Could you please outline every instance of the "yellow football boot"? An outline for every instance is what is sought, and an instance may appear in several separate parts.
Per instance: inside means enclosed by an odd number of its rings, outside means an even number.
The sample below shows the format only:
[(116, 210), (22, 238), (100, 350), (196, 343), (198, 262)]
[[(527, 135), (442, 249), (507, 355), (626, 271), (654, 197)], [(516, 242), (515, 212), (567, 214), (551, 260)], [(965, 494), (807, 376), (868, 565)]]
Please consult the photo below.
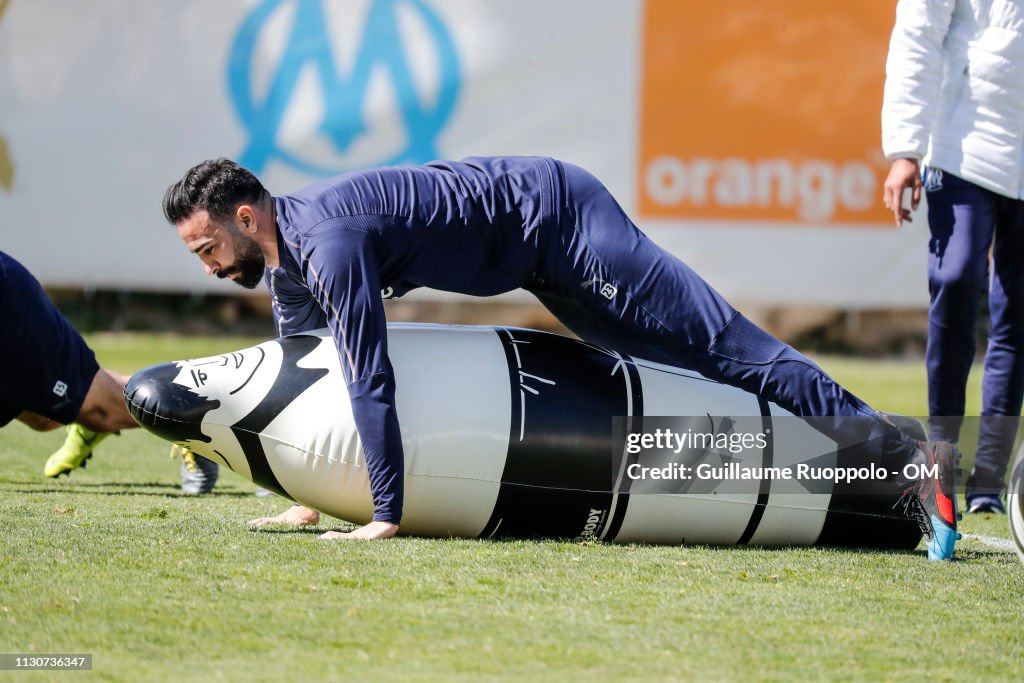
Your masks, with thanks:
[(44, 474), (48, 477), (57, 477), (63, 474), (68, 474), (74, 469), (86, 466), (86, 461), (92, 457), (93, 449), (111, 433), (95, 432), (77, 423), (72, 423), (66, 427), (67, 436), (62, 447), (49, 457), (44, 468)]

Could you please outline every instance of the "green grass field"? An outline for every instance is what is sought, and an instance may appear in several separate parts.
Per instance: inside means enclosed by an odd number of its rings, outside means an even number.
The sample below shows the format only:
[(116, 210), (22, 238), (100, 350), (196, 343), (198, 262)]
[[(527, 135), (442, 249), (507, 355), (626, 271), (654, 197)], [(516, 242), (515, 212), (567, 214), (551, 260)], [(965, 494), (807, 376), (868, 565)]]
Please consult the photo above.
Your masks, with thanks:
[[(137, 430), (106, 441), (87, 468), (55, 482), (41, 477), (43, 461), (61, 443), (62, 433), (36, 434), (16, 424), (0, 432), (0, 653), (92, 653), (93, 672), (0, 672), (0, 680), (400, 680), (404, 681), (553, 680), (1022, 680), (1024, 656), (1024, 567), (1011, 551), (992, 542), (1007, 537), (1006, 517), (969, 516), (955, 563), (928, 563), (923, 554), (809, 549), (614, 546), (588, 543), (397, 539), (380, 544), (318, 541), (319, 531), (349, 526), (328, 518), (315, 530), (249, 530), (245, 520), (284, 508), (280, 499), (254, 497), (254, 486), (225, 471), (213, 495), (199, 498), (180, 496), (178, 464), (167, 459), (167, 445)], [(924, 379), (920, 363), (858, 361), (824, 357), (824, 367), (876, 407), (911, 414), (924, 413)], [(151, 362), (231, 351), (254, 340), (99, 335), (89, 338), (104, 364), (127, 373)]]

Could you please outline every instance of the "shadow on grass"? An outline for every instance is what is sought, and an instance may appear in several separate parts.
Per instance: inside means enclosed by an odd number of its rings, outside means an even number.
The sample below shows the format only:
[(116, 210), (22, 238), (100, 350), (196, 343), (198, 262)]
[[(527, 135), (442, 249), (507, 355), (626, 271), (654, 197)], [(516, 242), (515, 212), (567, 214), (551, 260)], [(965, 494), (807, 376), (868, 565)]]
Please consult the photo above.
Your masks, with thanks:
[[(677, 548), (681, 550), (695, 550), (717, 552), (727, 552), (731, 554), (819, 550), (854, 555), (887, 556), (899, 556), (915, 558), (926, 558), (928, 552), (914, 548), (887, 548), (827, 545), (809, 545), (771, 546), (751, 544), (740, 545), (718, 544), (659, 544), (639, 542), (619, 543), (584, 540), (576, 538), (538, 537), (525, 538), (507, 537), (492, 538), (458, 539), (451, 537), (443, 540), (463, 540), (474, 541), (484, 544), (496, 544), (535, 543), (540, 545), (551, 544), (568, 544), (584, 546), (599, 546), (611, 548), (627, 549), (632, 547), (643, 548)], [(958, 548), (954, 561), (968, 558), (963, 556), (977, 554), (970, 551), (962, 551)]]
[(983, 562), (987, 564), (1003, 563), (1009, 565), (1019, 565), (1020, 561), (1015, 552), (1011, 549), (987, 548), (977, 548), (975, 547), (962, 549), (958, 547), (956, 553), (956, 560)]
[[(152, 496), (182, 498), (200, 498), (205, 497), (228, 498), (237, 498), (253, 496), (251, 492), (236, 490), (221, 490), (215, 489), (209, 493), (199, 495), (181, 493), (179, 484), (160, 482), (122, 483), (113, 482), (107, 483), (71, 483), (60, 485), (54, 482), (24, 481), (9, 481), (0, 483), (0, 491), (30, 494), (47, 494), (54, 493), (111, 496)], [(12, 486), (30, 488), (8, 488)]]
[(314, 534), (319, 535), (324, 533), (330, 529), (318, 526), (294, 527), (286, 527), (278, 525), (268, 526), (259, 526), (249, 525), (249, 531), (253, 533), (264, 534), (303, 534), (310, 535)]
[[(180, 484), (164, 482), (77, 482), (69, 479), (65, 482), (68, 488), (107, 488), (111, 487), (130, 488), (165, 488), (180, 489)], [(58, 479), (35, 480), (23, 481), (11, 480), (2, 482), (2, 484), (7, 484), (25, 486), (36, 486), (61, 484), (65, 483)]]

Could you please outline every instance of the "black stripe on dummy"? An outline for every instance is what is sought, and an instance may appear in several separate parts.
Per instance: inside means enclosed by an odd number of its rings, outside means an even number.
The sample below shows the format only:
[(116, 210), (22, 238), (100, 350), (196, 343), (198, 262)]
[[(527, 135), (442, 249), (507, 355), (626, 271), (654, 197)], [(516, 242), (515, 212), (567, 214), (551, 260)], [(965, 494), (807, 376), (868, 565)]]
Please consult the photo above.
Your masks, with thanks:
[(322, 368), (302, 368), (297, 365), (299, 361), (310, 354), (319, 344), (328, 340), (313, 336), (297, 335), (277, 340), (283, 352), (282, 364), (274, 383), (264, 398), (250, 413), (230, 427), (245, 454), (250, 469), (252, 481), (263, 488), (288, 498), (292, 498), (284, 490), (271, 469), (260, 438), (261, 432), (299, 396), (327, 374), (329, 370)]
[[(737, 542), (740, 545), (748, 544), (755, 533), (764, 515), (770, 497), (771, 479), (767, 477), (760, 480), (758, 498), (744, 531)], [(763, 398), (758, 397), (758, 403), (762, 418), (762, 433), (768, 435), (762, 455), (762, 467), (767, 468), (772, 467), (774, 455), (774, 436), (769, 404)]]
[(627, 387), (618, 356), (567, 338), (535, 331), (504, 328), (496, 330), (505, 352), (509, 370), (512, 404), (509, 446), (495, 507), (480, 537), (600, 537), (611, 509), (613, 480), (611, 416), (627, 414)]
[[(643, 416), (644, 412), (642, 384), (636, 365), (631, 362), (623, 362), (627, 372), (632, 400), (632, 415), (627, 415), (625, 420), (627, 433), (643, 433)], [(602, 540), (613, 541), (621, 529), (629, 503), (629, 491), (632, 480), (626, 475), (619, 479), (619, 475), (615, 473), (616, 479), (614, 490), (617, 494), (614, 503), (614, 509), (610, 523), (604, 535)], [(613, 461), (616, 455), (627, 460), (625, 467), (619, 466), (618, 471), (624, 474), (625, 468), (639, 459), (639, 455), (631, 455), (626, 453), (618, 454), (613, 453)], [(625, 444), (625, 439), (614, 442)]]

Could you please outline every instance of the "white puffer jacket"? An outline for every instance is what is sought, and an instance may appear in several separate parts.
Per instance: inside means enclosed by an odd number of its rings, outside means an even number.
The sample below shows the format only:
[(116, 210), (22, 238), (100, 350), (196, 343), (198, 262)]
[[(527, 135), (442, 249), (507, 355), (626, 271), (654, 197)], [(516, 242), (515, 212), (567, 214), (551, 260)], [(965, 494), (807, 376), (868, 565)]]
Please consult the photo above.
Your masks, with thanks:
[(887, 158), (912, 157), (1011, 198), (1024, 198), (1024, 0), (899, 0), (888, 56), (882, 115), (883, 150)]

